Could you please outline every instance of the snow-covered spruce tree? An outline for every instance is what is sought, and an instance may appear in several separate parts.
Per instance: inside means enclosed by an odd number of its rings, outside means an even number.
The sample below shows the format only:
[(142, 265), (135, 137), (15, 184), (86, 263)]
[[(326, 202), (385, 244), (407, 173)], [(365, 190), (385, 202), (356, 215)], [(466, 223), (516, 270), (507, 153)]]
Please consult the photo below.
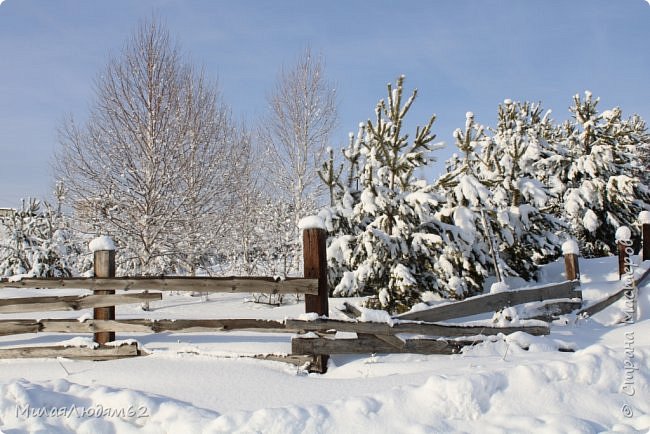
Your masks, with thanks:
[(559, 198), (555, 208), (555, 214), (569, 223), (571, 235), (579, 241), (581, 253), (588, 257), (608, 255), (615, 251), (615, 230), (623, 224), (638, 231), (634, 224), (640, 211), (650, 209), (650, 191), (643, 175), (647, 170), (642, 164), (643, 149), (647, 142), (646, 126), (637, 116), (624, 121), (619, 107), (599, 113), (597, 109), (599, 98), (593, 99), (591, 92), (585, 92), (584, 99), (575, 94), (570, 110), (574, 118), (559, 127), (551, 140), (551, 144), (556, 150), (555, 154), (540, 162), (540, 172), (548, 185), (553, 187)]
[(455, 259), (455, 268), (458, 269), (470, 293), (481, 292), (483, 282), (490, 269), (495, 270), (494, 259), (499, 260), (495, 255), (491, 255), (490, 242), (494, 245), (491, 232), (486, 225), (490, 221), (488, 217), (492, 210), (490, 200), (491, 195), (490, 186), (479, 174), (481, 144), (487, 140), (483, 126), (475, 122), (473, 113), (467, 112), (464, 130), (458, 129), (454, 132), (455, 144), (461, 152), (461, 156), (454, 154), (446, 164), (446, 172), (436, 182), (436, 188), (445, 199), (435, 217), (447, 226), (445, 231), (450, 240), (444, 250), (452, 253), (460, 248), (462, 255), (449, 255)]
[(349, 188), (342, 191), (339, 197), (339, 219), (346, 220), (349, 233), (334, 238), (329, 250), (338, 242), (342, 254), (336, 259), (348, 268), (334, 290), (335, 295), (367, 294), (373, 296), (368, 299), (367, 306), (394, 312), (405, 311), (420, 300), (423, 291), (435, 291), (447, 297), (460, 298), (472, 292), (453, 263), (445, 260), (455, 255), (456, 261), (464, 261), (461, 250), (455, 250), (454, 254), (442, 254), (451, 241), (446, 234), (451, 227), (433, 218), (441, 199), (433, 187), (415, 176), (415, 171), (433, 161), (431, 152), (440, 146), (431, 144), (435, 137), (430, 130), (436, 116), (431, 117), (425, 127), (418, 127), (412, 140), (403, 131), (405, 118), (416, 96), (416, 91), (403, 103), (403, 77), (399, 77), (395, 89), (389, 84), (387, 101), (380, 101), (375, 111), (376, 119), (366, 123), (357, 141), (353, 140), (347, 156), (358, 168), (359, 195), (357, 200), (353, 191), (355, 170), (350, 171)]
[(329, 233), (327, 254), (328, 260), (328, 282), (331, 294), (346, 273), (351, 271), (352, 245), (354, 238), (365, 230), (367, 226), (373, 219), (369, 216), (360, 220), (353, 219), (355, 206), (360, 203), (361, 192), (359, 188), (359, 166), (363, 159), (361, 148), (365, 133), (366, 123), (360, 123), (357, 135), (349, 133), (349, 146), (342, 150), (343, 161), (338, 168), (332, 155), (323, 165), (318, 175), (330, 190), (330, 200), (331, 206), (323, 208), (319, 213), (323, 218)]
[(68, 261), (69, 233), (62, 224), (61, 217), (47, 204), (34, 199), (23, 201), (22, 207), (13, 216), (2, 219), (2, 236), (0, 242), (0, 275), (28, 274), (35, 277), (68, 277), (72, 275), (73, 270)]
[(504, 270), (507, 274), (519, 276), (526, 280), (534, 280), (539, 265), (555, 259), (561, 252), (561, 239), (558, 235), (563, 227), (561, 221), (550, 212), (550, 194), (544, 185), (536, 178), (537, 172), (535, 165), (540, 159), (546, 133), (550, 128), (548, 112), (544, 115), (540, 105), (527, 102), (522, 103), (506, 100), (498, 108), (497, 126), (493, 130), (491, 140), (484, 141), (480, 166), (480, 175), (490, 187), (492, 192), (490, 199), (491, 219), (498, 242), (498, 253), (505, 265)]

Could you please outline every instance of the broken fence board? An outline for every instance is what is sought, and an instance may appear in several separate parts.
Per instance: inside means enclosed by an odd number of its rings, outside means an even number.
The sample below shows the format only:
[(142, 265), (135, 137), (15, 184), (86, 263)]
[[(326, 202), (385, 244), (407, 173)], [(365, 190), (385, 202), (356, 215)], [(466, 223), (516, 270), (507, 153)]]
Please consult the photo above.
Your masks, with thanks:
[(509, 334), (520, 331), (535, 335), (549, 335), (549, 327), (543, 325), (508, 327), (474, 326), (468, 326), (411, 322), (402, 322), (391, 325), (385, 323), (357, 322), (319, 319), (312, 321), (286, 319), (285, 324), (288, 329), (294, 329), (306, 331), (318, 331), (335, 330), (343, 332), (350, 332), (389, 336), (402, 333), (409, 333), (433, 336), (441, 336), (454, 337), (478, 335), (495, 335), (500, 333)]
[(138, 303), (146, 301), (162, 300), (162, 294), (158, 292), (153, 293), (144, 293), (99, 295), (47, 297), (9, 298), (0, 300), (0, 313), (19, 313), (49, 311), (60, 311), (79, 310), (98, 307), (108, 307), (118, 305)]
[(514, 291), (508, 291), (492, 294), (481, 295), (464, 300), (430, 308), (424, 310), (398, 315), (395, 319), (432, 322), (441, 321), (490, 312), (495, 312), (507, 307), (525, 303), (554, 299), (573, 298), (582, 298), (581, 291), (574, 289), (579, 286), (579, 281), (566, 281), (562, 283)]
[(410, 339), (403, 341), (401, 347), (397, 347), (394, 342), (387, 342), (373, 335), (360, 334), (357, 339), (302, 338), (296, 336), (292, 340), (292, 354), (359, 354), (392, 353), (437, 354), (454, 354), (459, 352), (462, 347), (474, 344), (474, 342), (466, 341), (458, 341), (423, 339)]
[(561, 315), (568, 314), (581, 308), (583, 303), (580, 301), (571, 301), (567, 300), (559, 301), (550, 300), (552, 301), (545, 302), (545, 304), (530, 312), (526, 315), (525, 319), (533, 319), (551, 322), (556, 319)]
[(16, 348), (0, 349), (0, 359), (27, 358), (55, 358), (59, 357), (82, 360), (107, 360), (138, 356), (142, 354), (136, 345), (132, 344), (130, 345), (123, 345), (114, 347), (108, 346), (97, 348), (56, 346), (42, 347), (22, 347)]
[(250, 293), (255, 292), (282, 293), (318, 294), (318, 279), (296, 278), (287, 278), (281, 281), (270, 277), (129, 277), (117, 277), (115, 278), (28, 278), (13, 282), (6, 279), (0, 279), (0, 288), (32, 288), (53, 289), (60, 288), (98, 290), (149, 290), (172, 291), (192, 291), (212, 293), (223, 292), (231, 293), (236, 292)]

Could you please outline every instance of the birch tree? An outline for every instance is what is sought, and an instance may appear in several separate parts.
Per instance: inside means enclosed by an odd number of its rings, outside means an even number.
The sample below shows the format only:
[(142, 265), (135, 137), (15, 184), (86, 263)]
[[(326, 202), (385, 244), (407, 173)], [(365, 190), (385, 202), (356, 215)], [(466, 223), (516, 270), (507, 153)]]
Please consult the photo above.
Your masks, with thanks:
[(204, 244), (200, 250), (184, 251), (189, 244), (196, 246), (196, 240), (212, 240), (220, 230), (219, 224), (225, 220), (236, 184), (234, 176), (240, 168), (237, 163), (248, 148), (243, 146), (229, 110), (220, 99), (216, 86), (206, 78), (204, 72), (185, 61), (163, 25), (155, 20), (141, 24), (125, 45), (119, 56), (111, 58), (95, 82), (95, 96), (86, 122), (80, 125), (71, 120), (64, 123), (60, 136), (60, 148), (54, 165), (68, 189), (71, 202), (79, 218), (115, 238), (120, 248), (122, 269), (134, 273), (161, 273), (178, 266), (193, 267), (197, 259), (207, 248)]
[(295, 222), (313, 211), (324, 190), (318, 172), (326, 155), (330, 137), (337, 120), (336, 91), (325, 77), (322, 57), (315, 57), (308, 48), (291, 69), (283, 69), (279, 75), (273, 93), (268, 97), (269, 111), (260, 127), (259, 136), (262, 144), (268, 151), (268, 171), (271, 183), (276, 186), (278, 194), (288, 200), (295, 213)]

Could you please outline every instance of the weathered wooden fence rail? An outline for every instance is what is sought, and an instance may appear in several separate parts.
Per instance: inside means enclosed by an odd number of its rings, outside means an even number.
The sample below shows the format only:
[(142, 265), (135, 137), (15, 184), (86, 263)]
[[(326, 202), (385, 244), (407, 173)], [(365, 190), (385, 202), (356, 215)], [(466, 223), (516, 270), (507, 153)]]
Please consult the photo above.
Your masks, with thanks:
[(262, 292), (290, 294), (301, 294), (318, 295), (318, 278), (287, 278), (284, 280), (276, 279), (269, 277), (171, 277), (124, 277), (102, 278), (27, 278), (16, 281), (0, 280), (0, 288), (73, 289), (102, 290), (122, 290), (191, 291), (214, 293), (239, 293)]
[[(15, 357), (64, 357), (99, 360), (140, 355), (140, 351), (136, 346), (114, 347), (106, 344), (115, 340), (115, 333), (156, 333), (169, 331), (179, 333), (249, 330), (276, 332), (311, 333), (292, 338), (292, 355), (285, 358), (278, 356), (262, 357), (268, 359), (281, 359), (295, 363), (303, 363), (307, 354), (313, 371), (326, 372), (328, 354), (355, 353), (397, 353), (450, 354), (458, 352), (463, 346), (476, 344), (478, 337), (520, 331), (535, 335), (549, 334), (549, 325), (539, 322), (524, 326), (504, 327), (441, 324), (436, 322), (500, 310), (506, 307), (540, 301), (540, 316), (573, 311), (582, 306), (582, 292), (578, 289), (580, 276), (577, 251), (565, 251), (565, 282), (530, 288), (484, 295), (397, 316), (392, 324), (354, 321), (340, 321), (323, 318), (311, 321), (291, 320), (280, 321), (249, 319), (208, 319), (174, 320), (115, 319), (115, 305), (162, 299), (161, 291), (192, 291), (212, 293), (255, 292), (305, 294), (305, 312), (329, 317), (326, 252), (326, 231), (312, 227), (303, 231), (304, 278), (278, 279), (267, 277), (115, 277), (115, 252), (110, 251), (95, 251), (95, 278), (0, 280), (0, 288), (82, 289), (92, 291), (93, 295), (78, 296), (15, 298), (0, 300), (0, 313), (19, 313), (93, 308), (94, 318), (81, 321), (65, 319), (18, 319), (0, 320), (0, 335), (47, 332), (60, 333), (94, 333), (98, 348), (37, 347), (0, 349), (0, 358)], [(581, 311), (589, 315), (601, 310), (623, 296), (624, 289)], [(650, 259), (649, 244), (646, 234), (650, 235), (650, 219), (643, 223), (643, 259)], [(333, 332), (347, 332), (352, 338), (337, 339)], [(400, 338), (412, 334), (428, 336), (424, 338)], [(353, 317), (362, 313), (349, 305)], [(650, 275), (648, 270), (636, 283)], [(125, 291), (116, 295), (115, 290)]]
[(495, 312), (507, 307), (531, 302), (558, 299), (582, 299), (582, 291), (575, 289), (579, 287), (578, 281), (567, 281), (562, 283), (512, 291), (508, 291), (492, 294), (481, 295), (460, 301), (434, 307), (430, 309), (398, 315), (398, 319), (434, 322), (441, 321), (490, 312)]

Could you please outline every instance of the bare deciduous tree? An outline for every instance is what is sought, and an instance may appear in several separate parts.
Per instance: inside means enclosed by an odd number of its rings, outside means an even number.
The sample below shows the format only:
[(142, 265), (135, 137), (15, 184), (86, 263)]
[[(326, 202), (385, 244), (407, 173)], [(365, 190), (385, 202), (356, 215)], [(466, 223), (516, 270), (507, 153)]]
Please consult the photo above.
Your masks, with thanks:
[(279, 194), (287, 200), (294, 209), (296, 222), (309, 211), (309, 202), (318, 201), (323, 192), (324, 187), (319, 178), (318, 172), (324, 159), (331, 134), (337, 122), (336, 91), (324, 76), (324, 67), (322, 58), (313, 56), (310, 49), (307, 49), (292, 69), (281, 71), (274, 91), (268, 99), (269, 105), (269, 112), (261, 126), (259, 133), (261, 142), (269, 154), (268, 172), (272, 178), (272, 184), (276, 186)]
[(95, 82), (95, 100), (85, 124), (80, 126), (69, 119), (61, 129), (60, 149), (56, 157), (55, 168), (68, 189), (71, 203), (80, 218), (115, 237), (123, 250), (132, 253), (130, 272), (159, 273), (172, 266), (180, 265), (192, 269), (206, 248), (206, 241), (213, 239), (226, 217), (236, 184), (235, 178), (241, 155), (249, 151), (231, 117), (229, 109), (221, 102), (216, 87), (205, 78), (203, 71), (197, 70), (182, 59), (178, 49), (172, 42), (168, 32), (159, 22), (152, 20), (141, 25), (127, 43), (119, 57), (110, 59), (106, 68)]

